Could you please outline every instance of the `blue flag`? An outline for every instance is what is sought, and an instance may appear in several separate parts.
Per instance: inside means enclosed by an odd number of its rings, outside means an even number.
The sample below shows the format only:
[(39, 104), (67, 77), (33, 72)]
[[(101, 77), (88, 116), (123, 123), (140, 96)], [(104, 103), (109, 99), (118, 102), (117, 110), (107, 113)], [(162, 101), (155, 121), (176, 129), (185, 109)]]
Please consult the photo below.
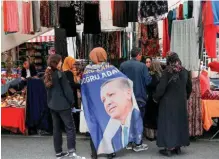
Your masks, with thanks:
[(109, 154), (120, 150), (126, 147), (129, 142), (135, 142), (136, 144), (140, 144), (142, 138), (143, 128), (142, 120), (135, 97), (133, 91), (133, 84), (131, 80), (130, 80), (116, 68), (113, 65), (103, 70), (91, 70), (87, 73), (83, 75), (81, 83), (82, 102), (84, 110), (85, 117), (89, 131), (98, 154)]

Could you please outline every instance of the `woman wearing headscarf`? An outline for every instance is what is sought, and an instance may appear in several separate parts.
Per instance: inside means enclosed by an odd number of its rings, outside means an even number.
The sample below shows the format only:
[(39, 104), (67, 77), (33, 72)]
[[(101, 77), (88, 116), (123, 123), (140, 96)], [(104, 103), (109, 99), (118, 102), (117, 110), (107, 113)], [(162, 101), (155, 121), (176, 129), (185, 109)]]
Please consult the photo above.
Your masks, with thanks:
[(187, 98), (188, 100), (192, 90), (192, 84), (189, 73), (183, 66), (182, 68), (181, 62), (177, 54), (172, 51), (167, 58), (167, 66), (162, 75), (160, 82), (157, 87), (156, 93), (153, 97), (155, 102), (159, 103), (158, 123), (157, 142), (157, 146), (165, 149), (161, 150), (160, 149), (160, 153), (166, 156), (170, 156), (174, 153), (178, 154), (181, 153), (181, 146), (189, 146), (190, 143), (189, 138), (189, 129), (188, 125), (187, 106)]
[[(102, 70), (107, 68), (111, 65), (107, 62), (107, 55), (106, 51), (102, 48), (100, 47), (96, 47), (98, 48), (94, 48), (90, 53), (89, 57), (92, 63), (86, 66), (84, 73), (85, 74), (91, 72), (89, 71)], [(97, 153), (93, 142), (91, 138), (90, 143), (92, 153), (91, 155), (92, 159), (97, 159)], [(109, 154), (107, 155), (108, 159), (111, 159), (116, 156), (115, 155), (113, 152), (113, 154)]]
[[(75, 65), (76, 61), (75, 59), (69, 56), (65, 58), (64, 61), (62, 68), (62, 69), (66, 76), (71, 87), (73, 91), (75, 102), (73, 106), (78, 109), (79, 109), (78, 102), (78, 96), (77, 92), (80, 88), (80, 84), (79, 82), (80, 80), (78, 76), (77, 75), (77, 69)], [(76, 126), (76, 130), (78, 133), (79, 129), (79, 118), (78, 114), (74, 113), (73, 115), (75, 122)]]
[(157, 124), (158, 112), (158, 107), (157, 103), (155, 103), (153, 99), (153, 95), (156, 91), (156, 88), (159, 83), (160, 79), (162, 75), (162, 70), (161, 65), (159, 61), (154, 60), (151, 65), (150, 68), (150, 74), (152, 78), (152, 79), (151, 83), (147, 86), (148, 97), (147, 104), (146, 113), (144, 123), (145, 121), (146, 133), (146, 138), (148, 138), (150, 140), (154, 140), (156, 137)]

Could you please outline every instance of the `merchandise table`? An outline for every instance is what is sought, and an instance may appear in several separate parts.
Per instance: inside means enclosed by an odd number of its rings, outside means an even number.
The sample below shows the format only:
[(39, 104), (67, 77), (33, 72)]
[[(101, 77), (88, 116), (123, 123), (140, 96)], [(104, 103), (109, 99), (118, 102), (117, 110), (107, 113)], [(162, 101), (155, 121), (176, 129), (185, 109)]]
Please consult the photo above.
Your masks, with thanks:
[(1, 125), (2, 127), (6, 127), (8, 129), (19, 129), (20, 132), (24, 134), (26, 134), (27, 130), (25, 125), (25, 121), (26, 109), (24, 108), (14, 108), (9, 107), (5, 108), (1, 108)]
[[(202, 100), (202, 115), (203, 123), (203, 127), (207, 132), (210, 129), (213, 124), (212, 118), (219, 118), (219, 100)], [(219, 132), (219, 130), (218, 130), (215, 135), (210, 139), (213, 139)]]
[(9, 87), (12, 86), (19, 84), (21, 82), (21, 78), (17, 78), (17, 79), (12, 80), (6, 84), (2, 85), (1, 86), (1, 95), (2, 95), (8, 92)]

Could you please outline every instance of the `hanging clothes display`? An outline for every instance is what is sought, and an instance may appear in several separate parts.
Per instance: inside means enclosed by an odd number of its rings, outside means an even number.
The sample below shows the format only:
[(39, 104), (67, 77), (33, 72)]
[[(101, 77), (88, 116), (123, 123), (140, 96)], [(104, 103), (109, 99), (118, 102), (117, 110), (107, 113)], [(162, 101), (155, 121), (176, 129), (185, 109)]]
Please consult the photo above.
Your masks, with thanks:
[(136, 1), (126, 1), (127, 10), (128, 14), (128, 22), (138, 22), (138, 6), (139, 4), (138, 3), (140, 2)]
[(22, 33), (25, 34), (30, 34), (31, 32), (31, 3), (29, 2), (22, 2)]
[(189, 20), (173, 21), (172, 27), (171, 40), (171, 48), (170, 50), (177, 53), (178, 54), (183, 66), (188, 70), (193, 71), (198, 71), (199, 69), (199, 58), (197, 48), (198, 50), (198, 44), (195, 27), (195, 23), (194, 19), (187, 19)]
[(203, 133), (202, 117), (201, 104), (201, 99), (200, 86), (200, 82), (199, 77), (192, 79), (192, 92), (188, 101), (188, 107), (187, 105), (188, 112), (189, 128), (189, 132), (190, 136), (194, 137), (197, 136), (201, 136)]
[(50, 27), (50, 16), (49, 1), (47, 0), (45, 1), (40, 1), (40, 14), (41, 26), (44, 27)]
[(84, 6), (84, 33), (87, 34), (99, 34), (101, 31), (100, 17), (99, 12), (99, 4), (91, 3), (85, 3)]
[(215, 25), (219, 25), (219, 1), (214, 1), (212, 0), (211, 3), (212, 3), (212, 7), (214, 18), (214, 23)]
[(155, 23), (159, 20), (161, 20), (165, 18), (165, 16), (164, 14), (168, 12), (168, 4), (167, 0), (157, 1), (159, 0), (151, 1), (145, 1), (141, 0), (139, 3), (139, 13), (138, 20), (140, 23), (149, 24)]
[(166, 17), (163, 21), (163, 48), (162, 57), (166, 57), (168, 51), (169, 53), (170, 50), (170, 42), (168, 28), (168, 20)]
[(113, 4), (113, 26), (122, 27), (127, 27), (128, 25), (128, 18), (126, 3), (125, 1), (114, 1)]
[(34, 32), (40, 32), (41, 30), (40, 17), (40, 13), (39, 2), (37, 1), (32, 1), (32, 10), (33, 14), (32, 12), (33, 16), (33, 24)]
[(74, 7), (60, 7), (59, 10), (59, 21), (60, 27), (65, 29), (66, 31), (66, 36), (69, 37), (75, 37), (76, 35), (76, 27), (75, 16), (75, 12)]
[(141, 24), (141, 31), (140, 46), (142, 50), (142, 55), (145, 56), (149, 56), (154, 57), (158, 55), (159, 55), (159, 45), (158, 32), (158, 28), (157, 23), (155, 24), (149, 25)]
[(19, 31), (19, 23), (18, 6), (17, 1), (3, 1), (3, 10), (4, 26), (4, 32), (7, 33), (14, 33)]
[(66, 33), (65, 29), (61, 28), (55, 28), (55, 38), (56, 36), (55, 41), (55, 46), (56, 54), (58, 54), (62, 56), (63, 60), (68, 56), (67, 48)]

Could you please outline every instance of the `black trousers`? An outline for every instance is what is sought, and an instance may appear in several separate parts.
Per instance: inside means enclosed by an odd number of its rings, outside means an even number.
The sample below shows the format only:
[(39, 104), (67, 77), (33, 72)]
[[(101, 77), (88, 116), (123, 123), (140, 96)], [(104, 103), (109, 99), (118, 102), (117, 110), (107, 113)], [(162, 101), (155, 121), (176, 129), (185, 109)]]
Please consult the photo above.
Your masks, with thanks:
[(68, 150), (69, 152), (73, 152), (77, 149), (75, 148), (76, 144), (76, 135), (74, 121), (72, 116), (71, 109), (67, 109), (69, 110), (57, 111), (51, 110), (51, 113), (53, 121), (53, 136), (55, 152), (57, 153), (61, 153), (62, 151), (62, 142), (63, 144), (62, 136), (61, 121), (63, 121), (65, 128), (67, 136), (67, 144)]

